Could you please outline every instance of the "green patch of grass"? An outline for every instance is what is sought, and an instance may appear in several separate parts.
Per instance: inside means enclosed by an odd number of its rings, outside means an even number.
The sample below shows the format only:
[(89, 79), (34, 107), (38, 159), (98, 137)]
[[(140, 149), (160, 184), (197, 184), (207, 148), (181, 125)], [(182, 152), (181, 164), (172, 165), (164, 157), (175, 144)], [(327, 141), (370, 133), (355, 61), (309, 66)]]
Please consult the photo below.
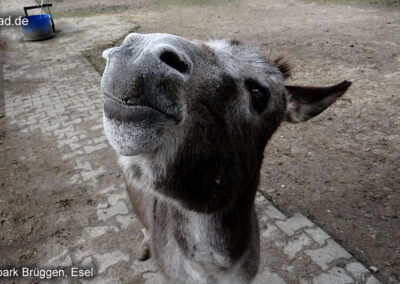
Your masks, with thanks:
[(400, 8), (400, 0), (306, 0), (308, 1), (320, 3), (330, 3), (349, 4), (358, 4), (377, 5), (384, 5), (393, 7)]
[[(101, 59), (96, 56), (97, 51), (95, 53), (93, 49), (92, 50), (84, 51), (83, 54), (90, 64), (101, 76), (104, 71), (105, 67), (105, 60), (101, 58)], [(112, 46), (105, 45), (95, 51), (104, 50)]]
[[(52, 7), (50, 7), (50, 10), (54, 18), (71, 17), (86, 17), (93, 16), (101, 14), (118, 13), (125, 11), (129, 8), (127, 5), (115, 5), (96, 7), (79, 8), (75, 9), (67, 10), (57, 10), (56, 0), (52, 0), (51, 2), (56, 5)], [(41, 0), (35, 0), (38, 5), (42, 4), (41, 3)], [(44, 9), (45, 13), (49, 12), (48, 11), (47, 8)]]
[(88, 61), (93, 68), (101, 75), (103, 74), (106, 65), (106, 61), (102, 56), (103, 51), (106, 49), (117, 46), (120, 46), (125, 38), (127, 34), (134, 32), (140, 27), (136, 25), (136, 27), (132, 29), (126, 34), (115, 40), (105, 43), (100, 44), (92, 49), (84, 51), (83, 55)]
[(238, 0), (152, 0), (152, 3), (156, 5), (171, 5), (169, 4), (178, 5), (184, 5), (188, 6), (193, 5), (199, 5), (214, 4), (218, 4), (230, 2), (235, 2)]
[(73, 10), (61, 11), (57, 11), (53, 14), (55, 18), (60, 17), (58, 18), (65, 17), (87, 17), (101, 14), (120, 13), (127, 10), (129, 8), (128, 6), (120, 5), (116, 5), (114, 6), (109, 6), (97, 8), (92, 7), (86, 8), (80, 8)]

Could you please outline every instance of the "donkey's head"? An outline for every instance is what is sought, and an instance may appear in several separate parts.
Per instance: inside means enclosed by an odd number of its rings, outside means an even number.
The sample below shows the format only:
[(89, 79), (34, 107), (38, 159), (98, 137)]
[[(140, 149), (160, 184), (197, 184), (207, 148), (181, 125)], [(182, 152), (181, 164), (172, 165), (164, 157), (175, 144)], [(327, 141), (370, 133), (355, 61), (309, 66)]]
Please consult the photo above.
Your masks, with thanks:
[(179, 202), (182, 206), (201, 211), (212, 211), (234, 204), (237, 199), (252, 201), (257, 186), (264, 148), (268, 140), (283, 120), (294, 122), (304, 121), (320, 113), (345, 92), (351, 83), (345, 81), (338, 85), (326, 88), (285, 86), (284, 79), (289, 76), (289, 68), (283, 57), (271, 62), (262, 57), (255, 49), (235, 41), (214, 40), (208, 41), (190, 41), (168, 34), (129, 34), (121, 46), (104, 51), (103, 55), (107, 60), (107, 65), (102, 81), (102, 90), (106, 98), (104, 106), (104, 121), (106, 134), (113, 148), (122, 156), (130, 182)]

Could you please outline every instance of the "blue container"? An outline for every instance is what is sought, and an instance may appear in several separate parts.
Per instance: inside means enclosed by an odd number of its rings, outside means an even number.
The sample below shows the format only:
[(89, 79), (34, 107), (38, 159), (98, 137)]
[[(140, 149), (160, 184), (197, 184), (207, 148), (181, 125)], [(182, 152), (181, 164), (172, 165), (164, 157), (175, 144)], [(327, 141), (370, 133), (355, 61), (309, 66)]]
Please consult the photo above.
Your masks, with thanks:
[(49, 14), (43, 14), (41, 15), (30, 15), (22, 18), (22, 19), (27, 18), (28, 20), (28, 24), (26, 25), (22, 25), (23, 32), (26, 40), (41, 40), (49, 38), (53, 36), (54, 34), (51, 23)]

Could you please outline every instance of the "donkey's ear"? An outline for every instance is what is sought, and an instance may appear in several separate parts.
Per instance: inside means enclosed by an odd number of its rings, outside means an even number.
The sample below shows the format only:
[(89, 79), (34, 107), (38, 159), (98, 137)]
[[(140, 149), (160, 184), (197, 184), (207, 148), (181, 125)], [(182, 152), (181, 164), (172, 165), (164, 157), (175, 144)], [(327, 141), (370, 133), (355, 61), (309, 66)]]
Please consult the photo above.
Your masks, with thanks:
[(294, 123), (305, 121), (319, 114), (333, 103), (347, 91), (351, 84), (349, 81), (344, 81), (338, 84), (328, 87), (295, 86), (286, 86), (288, 95), (287, 102), (287, 106), (285, 120)]

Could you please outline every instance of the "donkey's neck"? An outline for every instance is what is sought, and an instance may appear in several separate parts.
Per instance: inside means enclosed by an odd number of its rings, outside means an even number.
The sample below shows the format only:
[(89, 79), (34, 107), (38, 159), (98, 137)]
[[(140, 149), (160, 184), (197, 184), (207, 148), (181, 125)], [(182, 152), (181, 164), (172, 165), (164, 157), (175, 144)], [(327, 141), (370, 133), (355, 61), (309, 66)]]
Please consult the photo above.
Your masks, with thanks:
[(174, 231), (174, 237), (186, 256), (188, 258), (202, 265), (225, 268), (229, 267), (238, 260), (249, 247), (254, 229), (255, 221), (254, 202), (247, 202), (244, 200), (238, 200), (236, 205), (211, 213), (204, 213), (188, 210), (181, 207), (172, 207), (176, 221)]
[[(236, 170), (230, 171), (228, 175), (220, 175), (220, 179), (216, 180), (215, 168), (190, 168), (190, 166), (181, 166), (181, 171), (176, 170), (162, 171), (162, 163), (154, 163), (155, 159), (144, 159), (140, 157), (126, 157), (120, 159), (120, 163), (123, 168), (129, 182), (135, 190), (133, 203), (141, 213), (142, 218), (146, 220), (152, 237), (152, 252), (160, 265), (172, 281), (184, 278), (186, 282), (207, 283), (248, 283), (257, 271), (259, 259), (259, 252), (258, 225), (254, 208), (255, 193), (258, 183), (258, 169), (250, 170), (242, 164), (241, 170), (245, 169), (246, 175), (235, 175)], [(217, 281), (215, 277), (222, 277), (228, 281)], [(193, 163), (197, 166), (202, 163)], [(204, 282), (199, 281), (200, 277)]]

